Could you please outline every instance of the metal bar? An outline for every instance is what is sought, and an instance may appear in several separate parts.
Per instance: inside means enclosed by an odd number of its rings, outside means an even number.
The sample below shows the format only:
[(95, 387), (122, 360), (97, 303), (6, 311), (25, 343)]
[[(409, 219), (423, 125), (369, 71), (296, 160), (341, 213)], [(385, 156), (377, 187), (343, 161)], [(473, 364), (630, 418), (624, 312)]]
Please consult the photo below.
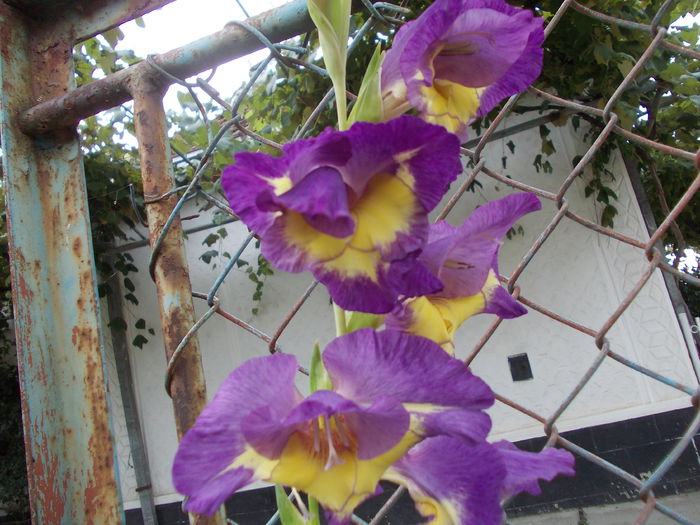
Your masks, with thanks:
[[(25, 111), (20, 118), (22, 130), (29, 135), (38, 135), (63, 126), (75, 124), (82, 119), (132, 99), (129, 87), (134, 78), (151, 69), (150, 65), (144, 61), (131, 67), (90, 83), (64, 95), (48, 100)], [(265, 47), (263, 43), (244, 28), (236, 25), (227, 25), (222, 30), (191, 43), (154, 57), (154, 62), (174, 76), (186, 78), (210, 69), (222, 63), (238, 58)], [(306, 7), (306, 0), (295, 0), (278, 8), (270, 10), (247, 20), (247, 24), (254, 27), (274, 42), (287, 39), (314, 28)]]
[(85, 183), (79, 144), (74, 128), (65, 128), (39, 140), (33, 140), (19, 131), (16, 115), (40, 96), (57, 96), (73, 87), (73, 67), (70, 43), (50, 38), (5, 3), (0, 3), (0, 121), (3, 144), (4, 189), (6, 197), (15, 323), (32, 523), (70, 524), (75, 523), (121, 523), (119, 495), (103, 366), (103, 348)]
[[(153, 495), (149, 465), (141, 427), (133, 384), (126, 332), (122, 330), (111, 329), (111, 336), (112, 346), (117, 373), (131, 456), (133, 460), (134, 472), (144, 525), (157, 525), (158, 523)], [(108, 319), (124, 318), (119, 282), (115, 279), (111, 284), (112, 289), (107, 298), (107, 307)]]
[(82, 0), (69, 2), (71, 8), (67, 16), (62, 12), (58, 13), (61, 17), (60, 21), (55, 22), (56, 27), (64, 31), (66, 35), (70, 34), (74, 42), (83, 41), (107, 30), (169, 4), (175, 0), (140, 0), (136, 3), (132, 0)]
[[(138, 74), (132, 80), (136, 135), (139, 143), (140, 161), (144, 195), (161, 195), (174, 188), (170, 151), (168, 143), (166, 118), (162, 102), (164, 86), (154, 81), (151, 75)], [(176, 218), (171, 224), (170, 235), (163, 238), (153, 272), (158, 294), (166, 357), (169, 362), (179, 344), (185, 337), (189, 327), (195, 324), (194, 308), (180, 220)], [(177, 434), (180, 439), (193, 424), (206, 403), (206, 388), (197, 338), (192, 336), (173, 371), (171, 389)], [(158, 238), (177, 201), (176, 194), (146, 205), (150, 238), (153, 245)], [(211, 518), (205, 516), (191, 515), (191, 523), (224, 525), (225, 521), (220, 514)]]

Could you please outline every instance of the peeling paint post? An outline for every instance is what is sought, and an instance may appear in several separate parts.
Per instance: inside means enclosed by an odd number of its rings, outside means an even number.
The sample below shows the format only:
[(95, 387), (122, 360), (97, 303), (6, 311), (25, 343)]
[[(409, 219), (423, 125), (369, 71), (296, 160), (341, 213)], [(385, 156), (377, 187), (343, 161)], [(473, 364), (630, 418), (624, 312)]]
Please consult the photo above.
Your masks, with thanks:
[(62, 95), (73, 88), (72, 40), (66, 36), (47, 30), (4, 3), (0, 1), (0, 117), (3, 153), (4, 189), (6, 196), (15, 322), (32, 521), (39, 524), (109, 524), (122, 522), (102, 358), (102, 344), (85, 184), (79, 143), (74, 124), (40, 137), (30, 138), (19, 131), (18, 114), (39, 100)]
[[(170, 149), (167, 134), (167, 123), (162, 101), (164, 85), (155, 71), (142, 71), (132, 77), (131, 90), (134, 101), (135, 126), (139, 147), (144, 196), (147, 203), (147, 212), (151, 247), (156, 243), (178, 200), (178, 194), (160, 198), (175, 187), (173, 177)], [(153, 272), (158, 294), (166, 357), (168, 361), (195, 321), (192, 293), (180, 219), (176, 218), (162, 242), (155, 257)], [(177, 432), (180, 439), (193, 424), (206, 403), (206, 388), (197, 337), (192, 337), (175, 365), (170, 391), (172, 398)], [(226, 521), (221, 514), (211, 517), (190, 514), (190, 522), (198, 525), (211, 524), (223, 525)]]

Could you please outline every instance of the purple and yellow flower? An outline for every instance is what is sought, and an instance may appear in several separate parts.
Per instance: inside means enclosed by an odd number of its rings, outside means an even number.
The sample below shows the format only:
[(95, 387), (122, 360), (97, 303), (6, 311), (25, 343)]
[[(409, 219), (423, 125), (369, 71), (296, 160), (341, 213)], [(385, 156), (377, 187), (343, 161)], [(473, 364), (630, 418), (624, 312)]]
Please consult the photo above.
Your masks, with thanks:
[(557, 449), (547, 449), (539, 453), (523, 452), (509, 442), (470, 444), (455, 438), (439, 436), (427, 439), (415, 446), (391, 467), (383, 478), (407, 487), (419, 513), (430, 520), (431, 525), (497, 525), (502, 523), (503, 513), (500, 503), (501, 499), (524, 491), (534, 495), (540, 495), (539, 480), (550, 481), (558, 475), (573, 475), (574, 458), (569, 452)]
[(475, 446), (483, 442), (490, 429), (490, 419), (483, 410), (493, 404), (493, 392), (462, 363), (446, 354), (438, 345), (426, 339), (393, 331), (376, 332), (370, 329), (363, 329), (333, 340), (322, 355), (332, 385), (332, 390), (319, 390), (304, 398), (295, 387), (296, 359), (290, 355), (278, 354), (250, 360), (231, 373), (181, 442), (172, 468), (175, 489), (188, 497), (185, 510), (212, 515), (232, 492), (258, 480), (292, 486), (316, 498), (325, 508), (332, 524), (346, 524), (354, 508), (366, 498), (379, 492), (378, 483), (388, 468), (424, 439), (441, 435), (454, 437), (461, 443)]
[(442, 220), (430, 226), (429, 240), (418, 260), (445, 285), (441, 291), (424, 296), (408, 299), (398, 306), (385, 319), (386, 327), (426, 337), (442, 345), (448, 352), (452, 353), (455, 330), (468, 318), (479, 313), (492, 313), (506, 319), (523, 315), (526, 311), (500, 284), (498, 266), (498, 252), (503, 237), (518, 219), (525, 214), (541, 208), (541, 203), (534, 194), (514, 194), (479, 207), (458, 228)]
[(235, 164), (227, 167), (222, 174), (222, 186), (233, 209), (250, 228), (260, 236), (262, 254), (280, 269), (292, 272), (310, 270), (328, 289), (334, 301), (342, 308), (373, 313), (385, 313), (391, 310), (399, 296), (415, 296), (435, 292), (442, 284), (415, 260), (426, 242), (429, 227), (427, 213), (436, 206), (449, 184), (461, 171), (458, 139), (438, 126), (431, 125), (411, 116), (404, 116), (382, 124), (358, 123), (343, 133), (329, 129), (317, 137), (286, 144), (282, 156), (276, 158), (260, 153), (238, 153)]
[(538, 77), (542, 67), (542, 44), (544, 37), (541, 18), (535, 17), (531, 11), (514, 7), (501, 0), (436, 0), (417, 20), (407, 23), (396, 35), (383, 63), (381, 80), (385, 115), (389, 118), (403, 113), (413, 106), (426, 121), (441, 125), (465, 139), (467, 122), (484, 115), (504, 98), (524, 90)]

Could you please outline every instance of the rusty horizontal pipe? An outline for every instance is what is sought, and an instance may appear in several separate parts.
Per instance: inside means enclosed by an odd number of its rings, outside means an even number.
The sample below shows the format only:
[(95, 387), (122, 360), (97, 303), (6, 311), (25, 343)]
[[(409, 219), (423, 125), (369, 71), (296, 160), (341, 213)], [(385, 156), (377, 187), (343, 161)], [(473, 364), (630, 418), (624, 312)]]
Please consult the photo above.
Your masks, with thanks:
[[(24, 133), (33, 136), (41, 135), (51, 130), (76, 125), (80, 120), (116, 106), (132, 99), (131, 86), (136, 75), (151, 75), (156, 74), (151, 65), (144, 61), (57, 97), (38, 104), (23, 112), (19, 119), (20, 127)], [(241, 26), (230, 24), (219, 31), (153, 58), (158, 65), (176, 77), (187, 78), (265, 47), (259, 39)], [(260, 31), (272, 42), (279, 42), (310, 30), (314, 27), (309, 17), (305, 0), (296, 0), (248, 19), (246, 23)]]

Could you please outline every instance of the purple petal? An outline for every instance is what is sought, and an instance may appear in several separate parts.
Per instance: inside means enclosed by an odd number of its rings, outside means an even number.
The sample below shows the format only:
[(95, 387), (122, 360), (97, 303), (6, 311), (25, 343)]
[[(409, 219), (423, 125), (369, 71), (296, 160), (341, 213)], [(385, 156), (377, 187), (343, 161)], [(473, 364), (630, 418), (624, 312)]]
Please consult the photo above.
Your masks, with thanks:
[(543, 22), (541, 18), (537, 17), (530, 22), (530, 33), (526, 47), (520, 57), (498, 81), (485, 89), (480, 98), (480, 108), (477, 116), (481, 117), (486, 114), (502, 100), (526, 89), (538, 78), (542, 69), (543, 59), (543, 53), (542, 44), (544, 40)]
[(459, 229), (459, 235), (463, 237), (474, 235), (498, 239), (503, 237), (519, 218), (528, 213), (541, 209), (541, 202), (536, 195), (528, 193), (519, 193), (510, 195), (498, 200), (488, 202), (474, 210)]
[(420, 110), (422, 102), (420, 90), (421, 86), (428, 86), (432, 84), (434, 79), (434, 69), (432, 61), (441, 44), (440, 39), (449, 28), (459, 10), (460, 0), (437, 0), (413, 23), (410, 29), (410, 43), (406, 44), (400, 56), (400, 70), (407, 87), (407, 95), (412, 104)]
[(446, 220), (442, 220), (430, 225), (428, 241), (419, 258), (429, 271), (437, 276), (440, 272), (449, 253), (453, 248), (457, 239), (458, 228), (451, 225)]
[[(213, 515), (231, 494), (241, 488), (253, 481), (253, 471), (243, 467), (239, 467), (225, 472), (215, 477), (205, 480), (187, 500), (184, 505), (184, 510), (200, 514)], [(175, 486), (179, 493), (183, 491)]]
[(466, 86), (476, 88), (488, 86), (499, 80), (521, 56), (527, 45), (533, 18), (533, 12), (515, 8), (500, 0), (464, 0), (459, 14), (448, 29), (442, 36), (443, 47), (434, 61), (435, 78), (444, 79)]
[(386, 171), (406, 177), (408, 182), (412, 182), (416, 197), (427, 213), (439, 203), (448, 186), (462, 171), (458, 141), (455, 136), (447, 132), (441, 127), (427, 123), (414, 116), (405, 115), (380, 124), (357, 122), (348, 130), (347, 135), (352, 144), (354, 154), (343, 171), (345, 181), (359, 196), (363, 193), (366, 185), (373, 176)]
[(287, 143), (283, 146), (284, 158), (289, 159), (289, 176), (294, 184), (315, 170), (322, 167), (334, 167), (338, 168), (344, 166), (352, 155), (352, 147), (346, 136), (330, 128), (326, 128), (319, 136)]
[(360, 403), (369, 403), (384, 396), (391, 397), (405, 403), (428, 404), (445, 409), (457, 409), (476, 411), (487, 408), (494, 402), (493, 393), (485, 382), (473, 375), (462, 362), (449, 356), (439, 345), (427, 339), (391, 330), (376, 332), (368, 328), (340, 337), (331, 342), (322, 355), (336, 393)]
[(410, 415), (398, 401), (390, 398), (382, 398), (373, 403), (369, 408), (346, 413), (345, 419), (350, 428), (357, 437), (358, 441), (358, 459), (363, 460), (370, 459), (386, 452), (395, 446), (408, 432), (410, 423)]
[(500, 246), (500, 240), (474, 236), (465, 237), (458, 234), (453, 246), (442, 263), (438, 276), (444, 282), (444, 289), (439, 295), (446, 298), (468, 297), (480, 293), (486, 281), (494, 259)]
[(457, 410), (446, 410), (446, 411), (423, 414), (419, 412), (412, 413), (420, 422), (421, 434), (425, 436), (446, 436), (459, 438), (467, 444), (476, 445), (485, 440), (492, 427), (490, 416), (484, 412)]
[(221, 179), (222, 188), (233, 210), (246, 224), (254, 233), (263, 234), (270, 227), (274, 219), (274, 215), (268, 210), (261, 210), (258, 205), (259, 196), (272, 193), (273, 187), (268, 182), (282, 177), (286, 169), (286, 162), (282, 160), (260, 153), (254, 153), (242, 152), (235, 155), (235, 164), (224, 167)]
[(495, 314), (504, 319), (512, 319), (523, 315), (527, 313), (527, 309), (510, 295), (500, 284), (497, 284), (484, 293), (486, 300), (486, 304), (483, 312)]
[(308, 423), (323, 417), (341, 416), (341, 424), (346, 425), (352, 439), (358, 446), (357, 453), (359, 460), (370, 459), (386, 452), (395, 446), (404, 436), (409, 428), (409, 415), (397, 400), (386, 398), (379, 399), (370, 406), (365, 408), (331, 391), (321, 390), (313, 393), (293, 409), (283, 418), (273, 416), (269, 411), (260, 409), (250, 414), (242, 421), (242, 427), (246, 440), (260, 453), (271, 458), (279, 456), (292, 433), (296, 431), (308, 432)]
[[(469, 297), (481, 292), (491, 269), (497, 269), (497, 254), (502, 238), (518, 219), (523, 215), (541, 208), (541, 203), (535, 195), (527, 193), (521, 193), (508, 196), (499, 200), (489, 202), (479, 207), (456, 229), (443, 222), (432, 224), (428, 243), (420, 258), (421, 262), (433, 271), (438, 268), (437, 275), (444, 284), (444, 290), (438, 295), (446, 298)], [(499, 295), (496, 300), (502, 299)]]
[(340, 174), (335, 168), (321, 167), (311, 172), (289, 190), (274, 199), (281, 211), (287, 208), (301, 213), (309, 225), (321, 232), (339, 238), (347, 237), (353, 233), (355, 223), (349, 211), (348, 204), (347, 191)]
[(427, 439), (414, 447), (401, 459), (395, 465), (386, 477), (407, 487), (419, 510), (425, 517), (433, 517), (434, 522), (467, 525), (499, 525), (503, 515), (499, 501), (502, 484), (506, 475), (506, 471), (498, 451), (493, 447), (485, 443), (475, 446), (468, 446), (462, 440), (445, 437), (435, 437)]
[[(405, 116), (385, 123), (356, 123), (346, 133), (327, 130), (316, 139), (295, 142), (286, 146), (282, 157), (273, 159), (260, 155), (237, 156), (238, 163), (227, 169), (224, 184), (233, 208), (262, 238), (261, 250), (264, 256), (280, 269), (292, 272), (309, 270), (326, 285), (334, 301), (344, 309), (381, 314), (391, 310), (400, 296), (413, 296), (436, 292), (442, 284), (415, 261), (425, 243), (428, 232), (427, 213), (437, 205), (448, 185), (461, 171), (458, 139), (441, 128), (428, 124), (416, 117)], [(237, 186), (242, 181), (246, 183), (242, 189)]]
[[(402, 108), (401, 101), (403, 97), (428, 118), (448, 119), (448, 125), (462, 137), (466, 137), (466, 123), (474, 117), (484, 115), (504, 98), (524, 90), (538, 77), (542, 66), (542, 43), (544, 37), (541, 18), (535, 17), (531, 11), (513, 7), (502, 0), (437, 0), (415, 21), (409, 24), (397, 33), (395, 48), (387, 52), (382, 71), (382, 88), (385, 102), (390, 105), (390, 113), (395, 107)], [(433, 88), (439, 86), (442, 96), (449, 98), (455, 97), (451, 87), (456, 85), (477, 90), (473, 93), (479, 106), (471, 110), (466, 98), (454, 106), (469, 114), (439, 114), (427, 115), (430, 103), (424, 92), (425, 87)], [(396, 74), (399, 69), (403, 80), (403, 85)], [(460, 98), (468, 95), (462, 91)]]
[(500, 441), (493, 444), (500, 454), (507, 471), (506, 478), (502, 490), (502, 495), (507, 496), (517, 494), (521, 492), (527, 492), (536, 496), (542, 494), (538, 481), (543, 480), (550, 481), (560, 474), (568, 476), (574, 476), (574, 458), (572, 454), (565, 450), (549, 448), (537, 453), (521, 451), (513, 444), (507, 441)]
[(183, 437), (175, 457), (173, 467), (173, 483), (177, 491), (190, 497), (188, 505), (199, 512), (213, 513), (226, 497), (250, 481), (252, 474), (247, 468), (228, 470), (233, 461), (244, 452), (245, 442), (241, 429), (241, 419), (248, 413), (261, 407), (267, 407), (272, 412), (279, 415), (288, 413), (301, 399), (293, 382), (297, 366), (295, 357), (289, 355), (278, 354), (250, 360), (235, 370), (225, 379), (214, 398), (202, 412), (193, 426)]

